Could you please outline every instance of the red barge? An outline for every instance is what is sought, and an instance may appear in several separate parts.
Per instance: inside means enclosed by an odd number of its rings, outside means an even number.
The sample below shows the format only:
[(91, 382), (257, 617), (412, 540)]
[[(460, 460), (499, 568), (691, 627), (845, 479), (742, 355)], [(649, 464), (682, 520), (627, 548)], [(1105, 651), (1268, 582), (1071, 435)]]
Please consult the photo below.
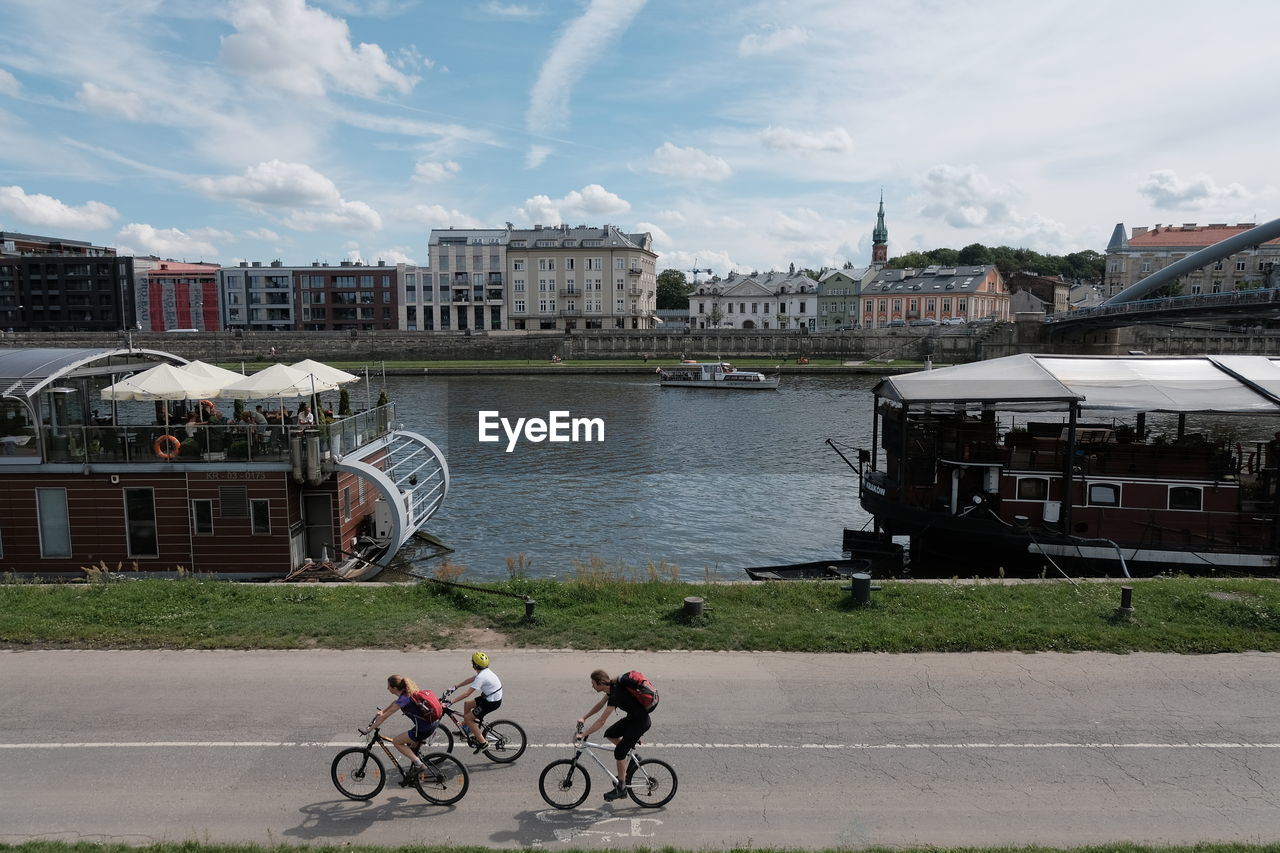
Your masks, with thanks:
[[(299, 427), (281, 423), (258, 427), (237, 423), (168, 423), (156, 416), (166, 404), (101, 402), (102, 389), (160, 363), (183, 365), (184, 358), (157, 350), (16, 348), (0, 352), (0, 572), (54, 579), (80, 579), (96, 567), (135, 575), (164, 576), (184, 571), (233, 580), (264, 580), (288, 577), (318, 564), (351, 579), (376, 575), (441, 506), (449, 487), (449, 470), (441, 451), (428, 438), (396, 425), (393, 403), (315, 426)], [(102, 407), (112, 410), (109, 417), (94, 417)], [(217, 403), (192, 401), (209, 410)]]
[(1171, 571), (1193, 574), (1277, 575), (1280, 571), (1280, 512), (1276, 484), (1280, 436), (1280, 361), (1261, 356), (1089, 357), (1026, 354), (886, 378), (874, 388), (873, 448), (860, 452), (860, 500), (880, 535), (910, 537), (911, 574), (949, 576), (971, 570), (1025, 577), (1064, 572), (1097, 576), (1150, 575)]

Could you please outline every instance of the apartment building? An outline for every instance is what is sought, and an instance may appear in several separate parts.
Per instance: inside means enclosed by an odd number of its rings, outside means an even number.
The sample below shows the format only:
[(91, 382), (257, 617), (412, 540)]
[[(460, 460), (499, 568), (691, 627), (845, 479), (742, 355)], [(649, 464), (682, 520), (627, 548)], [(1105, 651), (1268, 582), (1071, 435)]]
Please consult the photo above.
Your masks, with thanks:
[(903, 324), (918, 319), (945, 320), (951, 318), (962, 318), (968, 321), (985, 318), (1005, 321), (1009, 319), (1009, 296), (998, 268), (992, 265), (961, 267), (932, 266), (922, 269), (882, 269), (864, 289), (859, 299), (862, 328), (872, 328)]
[(793, 270), (786, 272), (772, 271), (747, 274), (733, 273), (726, 279), (716, 277), (697, 284), (690, 298), (688, 311), (690, 326), (696, 329), (732, 328), (737, 329), (816, 329), (818, 320), (818, 282), (803, 273)]
[(625, 233), (614, 226), (535, 226), (529, 229), (510, 229), (507, 246), (508, 302), (511, 328), (528, 330), (579, 329), (651, 329), (656, 327), (656, 258), (650, 233)]
[(219, 331), (223, 328), (218, 275), (221, 268), (218, 264), (180, 262), (152, 257), (135, 257), (134, 262), (136, 315), (138, 328), (156, 332), (177, 329), (194, 329), (200, 331)]
[(20, 331), (120, 331), (134, 326), (133, 277), (133, 258), (117, 256), (114, 248), (95, 246), (86, 242), (0, 231), (0, 329)]
[(405, 328), (401, 297), (404, 291), (406, 274), (410, 271), (417, 275), (417, 266), (402, 264), (389, 265), (382, 261), (372, 264), (357, 262), (335, 265), (316, 262), (307, 267), (292, 267), (293, 294), (298, 310), (298, 328), (307, 331), (393, 330)]
[(864, 284), (873, 278), (878, 268), (871, 266), (859, 268), (849, 266), (839, 269), (825, 269), (818, 276), (818, 330), (832, 330), (857, 326), (860, 322), (858, 300)]
[(454, 330), (494, 330), (507, 328), (506, 250), (511, 225), (503, 229), (433, 229), (429, 238), (429, 266), (418, 273), (420, 287), (415, 294), (406, 286), (406, 328), (425, 331)]
[[(1131, 236), (1126, 234), (1124, 223), (1117, 223), (1107, 249), (1103, 289), (1108, 298), (1157, 271), (1189, 255), (1255, 227), (1255, 223), (1197, 225), (1193, 223), (1133, 227)], [(1275, 286), (1274, 273), (1280, 257), (1280, 238), (1241, 251), (1182, 277), (1182, 292), (1187, 295), (1225, 292), (1245, 287)]]

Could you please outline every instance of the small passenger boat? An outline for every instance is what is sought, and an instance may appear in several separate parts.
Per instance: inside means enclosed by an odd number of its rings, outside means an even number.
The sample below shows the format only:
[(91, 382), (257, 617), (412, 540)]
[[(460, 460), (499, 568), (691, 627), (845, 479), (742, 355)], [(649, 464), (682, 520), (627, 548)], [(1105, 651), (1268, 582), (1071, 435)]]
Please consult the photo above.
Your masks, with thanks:
[(752, 580), (848, 580), (854, 573), (867, 571), (870, 566), (870, 561), (865, 559), (831, 559), (773, 566), (752, 567), (744, 570)]
[(720, 361), (702, 362), (687, 360), (677, 366), (656, 368), (660, 387), (687, 387), (741, 390), (756, 390), (777, 389), (779, 385), (779, 375), (766, 376), (759, 372), (736, 369), (732, 364)]

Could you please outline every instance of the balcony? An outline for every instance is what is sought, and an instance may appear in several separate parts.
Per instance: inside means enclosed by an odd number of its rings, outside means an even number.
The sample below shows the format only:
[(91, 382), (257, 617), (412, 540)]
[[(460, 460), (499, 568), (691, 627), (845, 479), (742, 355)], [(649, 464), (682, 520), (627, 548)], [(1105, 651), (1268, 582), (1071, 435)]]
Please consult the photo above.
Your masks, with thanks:
[(558, 290), (558, 296), (560, 297), (575, 298), (583, 296), (583, 291), (573, 288), (568, 289), (562, 289)]
[(632, 268), (627, 270), (628, 275), (633, 276), (639, 276), (643, 273), (640, 269)]
[(626, 294), (631, 298), (639, 298), (643, 295), (643, 291), (639, 289), (629, 289)]
[(581, 309), (573, 308), (560, 309), (557, 316), (564, 317), (575, 317), (580, 316), (584, 313)]

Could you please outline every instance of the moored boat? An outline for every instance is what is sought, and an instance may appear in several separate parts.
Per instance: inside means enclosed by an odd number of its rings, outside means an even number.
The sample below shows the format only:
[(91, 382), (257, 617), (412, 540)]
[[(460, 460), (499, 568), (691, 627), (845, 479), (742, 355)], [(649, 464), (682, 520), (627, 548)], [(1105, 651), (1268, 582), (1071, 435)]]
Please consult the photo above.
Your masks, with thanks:
[(854, 573), (868, 571), (872, 561), (865, 559), (850, 559), (844, 558), (769, 566), (751, 567), (744, 570), (752, 580), (848, 580)]
[(736, 369), (731, 363), (721, 361), (699, 362), (689, 360), (676, 366), (656, 368), (660, 387), (688, 387), (739, 390), (763, 390), (779, 388), (779, 375), (766, 376), (760, 372)]
[(260, 580), (289, 577), (310, 564), (331, 567), (336, 575), (355, 579), (376, 574), (442, 504), (449, 486), (449, 470), (439, 449), (424, 436), (397, 427), (393, 403), (318, 424), (242, 420), (228, 422), (233, 398), (193, 400), (186, 423), (171, 420), (170, 400), (187, 400), (183, 396), (111, 397), (107, 417), (96, 417), (108, 392), (132, 389), (127, 380), (159, 365), (184, 365), (186, 359), (154, 349), (0, 349), (0, 571), (65, 579), (81, 578), (94, 567), (140, 575), (170, 575), (180, 570), (225, 579)]
[[(1118, 357), (1018, 356), (886, 378), (874, 390), (872, 449), (860, 455), (860, 500), (883, 535), (910, 537), (912, 574), (951, 575), (960, 565), (1025, 577), (1062, 571), (1094, 575), (1149, 575), (1170, 571), (1198, 574), (1280, 575), (1280, 505), (1276, 485), (1280, 441), (1266, 442), (1277, 423), (1258, 419), (1280, 416), (1280, 362), (1262, 356)], [(1211, 414), (1230, 422), (1216, 431), (1187, 431), (1187, 419)], [(1149, 425), (1163, 419), (1165, 435)]]

